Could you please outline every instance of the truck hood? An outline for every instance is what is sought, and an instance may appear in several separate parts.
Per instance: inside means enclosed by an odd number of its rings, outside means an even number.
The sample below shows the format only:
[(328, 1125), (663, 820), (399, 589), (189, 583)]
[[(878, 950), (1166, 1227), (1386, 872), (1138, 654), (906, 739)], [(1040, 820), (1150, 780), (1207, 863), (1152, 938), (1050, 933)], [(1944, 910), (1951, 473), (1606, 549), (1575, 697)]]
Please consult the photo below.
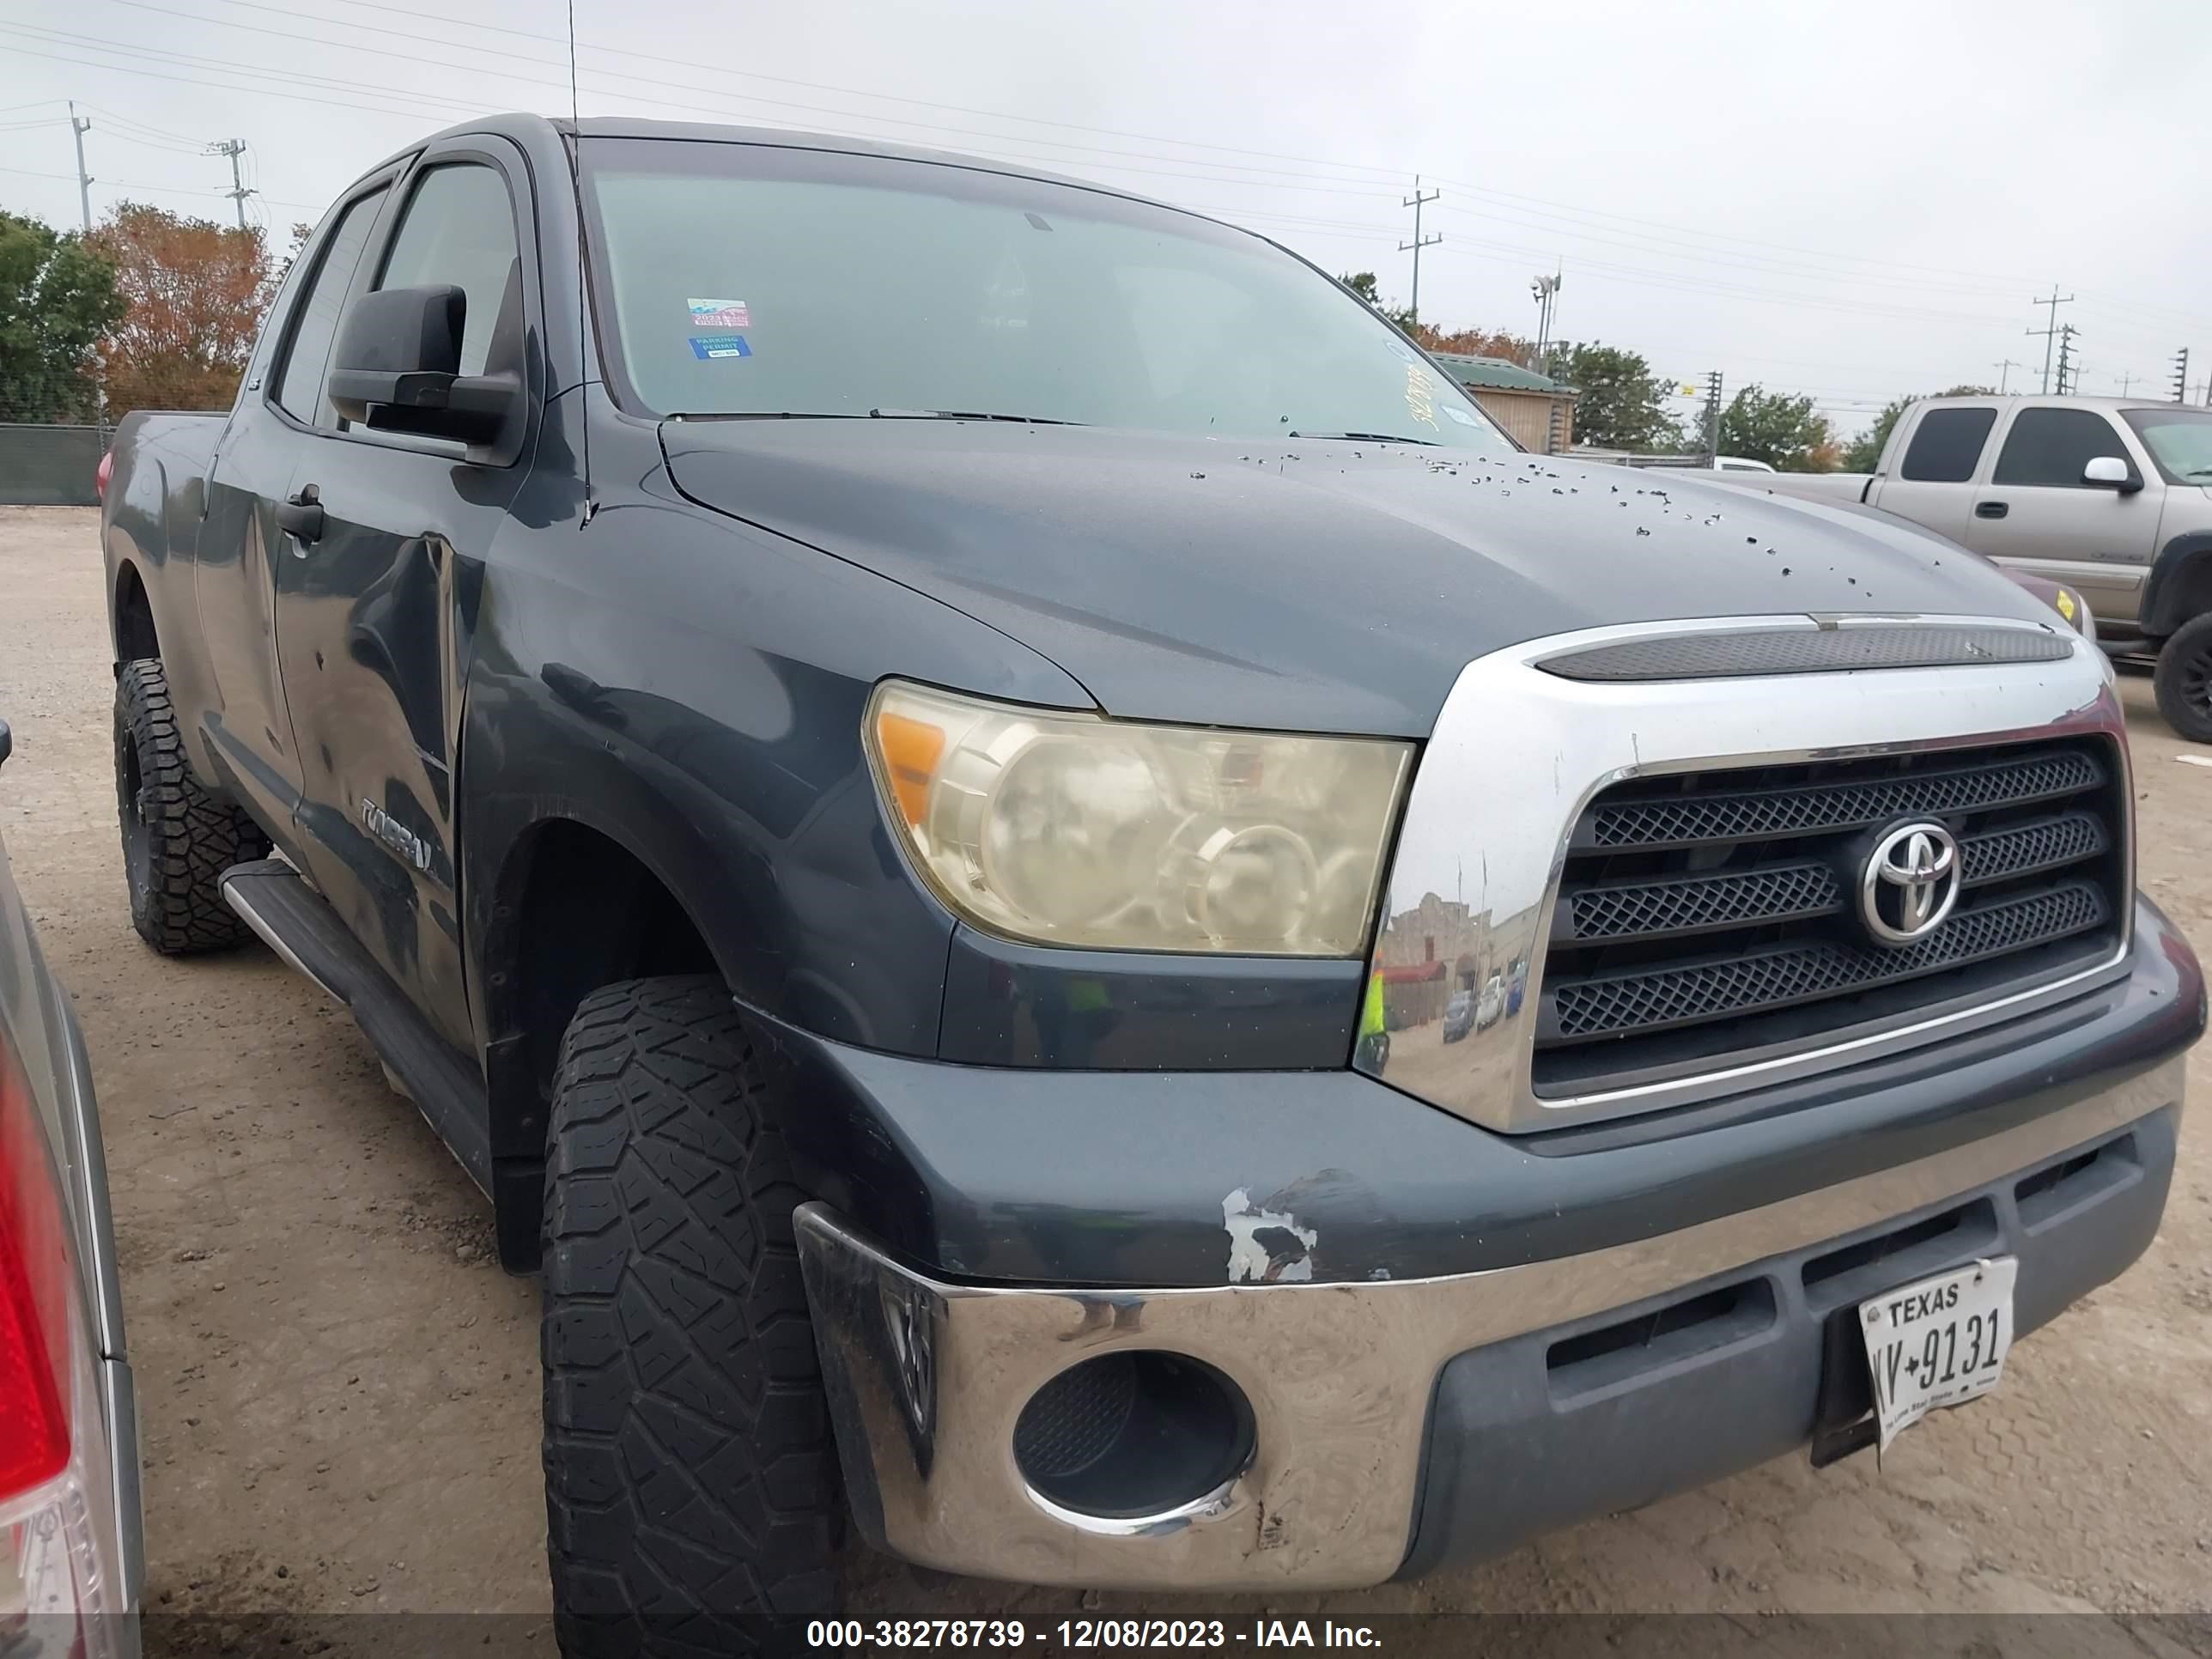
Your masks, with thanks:
[(2050, 613), (1964, 550), (1937, 538), (1806, 502), (1619, 468), (1517, 454), (1486, 459), (1442, 448), (1294, 440), (1262, 443), (1067, 427), (866, 419), (664, 422), (663, 446), (676, 487), (695, 501), (873, 570), (969, 614), (1052, 659), (1116, 716), (1268, 728), (1425, 737), (1460, 669), (1475, 656), (1533, 638), (1608, 623), (1807, 611), (2017, 616), (2043, 622)]

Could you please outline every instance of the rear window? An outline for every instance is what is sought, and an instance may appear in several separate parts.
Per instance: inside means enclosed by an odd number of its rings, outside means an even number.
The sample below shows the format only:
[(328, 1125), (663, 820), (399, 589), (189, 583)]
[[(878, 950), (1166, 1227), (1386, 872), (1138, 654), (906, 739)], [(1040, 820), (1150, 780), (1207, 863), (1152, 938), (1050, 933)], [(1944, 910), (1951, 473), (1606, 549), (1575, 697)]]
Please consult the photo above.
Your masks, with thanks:
[(1904, 459), (1900, 475), (1903, 479), (1914, 482), (1963, 483), (1971, 481), (1997, 412), (1992, 408), (1946, 408), (1930, 410), (1922, 417)]

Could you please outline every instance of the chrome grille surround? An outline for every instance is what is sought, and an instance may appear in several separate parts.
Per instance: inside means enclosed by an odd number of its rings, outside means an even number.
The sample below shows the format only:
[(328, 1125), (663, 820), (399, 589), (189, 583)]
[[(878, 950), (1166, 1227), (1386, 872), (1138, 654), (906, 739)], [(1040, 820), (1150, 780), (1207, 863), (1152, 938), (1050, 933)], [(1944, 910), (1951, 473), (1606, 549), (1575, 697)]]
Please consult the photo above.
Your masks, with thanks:
[[(1470, 662), (1448, 696), (1414, 779), (1393, 861), (1370, 968), (1417, 970), (1431, 947), (1446, 973), (1464, 959), (1512, 984), (1514, 963), (1523, 964), (1519, 1000), (1450, 1046), (1396, 1031), (1379, 1066), (1364, 1048), (1354, 1064), (1407, 1092), (1492, 1129), (1522, 1133), (1708, 1101), (1955, 1036), (2079, 994), (2122, 971), (2133, 903), (2132, 821), (2124, 715), (2103, 653), (2058, 626), (2002, 618), (1813, 618), (1802, 615), (1662, 623), (1592, 630), (1519, 644)], [(2116, 946), (2107, 957), (2057, 979), (1790, 1042), (1717, 1055), (1690, 1074), (1540, 1096), (1531, 1079), (1546, 956), (1555, 930), (1575, 926), (1559, 889), (1572, 835), (1599, 793), (1626, 781), (1680, 774), (2021, 744), (2056, 746), (2087, 737), (2107, 739), (2122, 816)], [(2068, 655), (2048, 661), (1647, 683), (1572, 681), (1540, 667), (1547, 659), (1620, 641), (1768, 629), (1783, 631), (1857, 626), (1955, 628), (1966, 624), (2045, 633), (2069, 643)], [(1970, 851), (1969, 881), (1976, 859), (2030, 870), (2080, 836), (2077, 827)], [(1821, 903), (1815, 883), (1778, 884), (1788, 900)]]

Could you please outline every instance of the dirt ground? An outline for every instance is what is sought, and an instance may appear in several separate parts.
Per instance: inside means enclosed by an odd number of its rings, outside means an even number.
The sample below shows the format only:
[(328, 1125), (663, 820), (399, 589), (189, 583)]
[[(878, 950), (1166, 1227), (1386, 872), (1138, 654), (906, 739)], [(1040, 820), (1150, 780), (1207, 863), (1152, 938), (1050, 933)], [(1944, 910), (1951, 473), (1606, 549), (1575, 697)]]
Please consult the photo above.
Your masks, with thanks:
[[(494, 1265), (486, 1205), (404, 1100), (392, 1094), (350, 1018), (263, 949), (181, 963), (156, 958), (131, 932), (119, 864), (109, 745), (111, 685), (94, 513), (78, 509), (0, 509), (0, 716), (14, 724), (16, 752), (0, 775), (0, 830), (54, 968), (73, 991), (92, 1054), (108, 1152), (143, 1439), (149, 1610), (307, 1614), (374, 1609), (543, 1612), (549, 1604), (538, 1447), (537, 1288)], [(1997, 1394), (1911, 1431), (1881, 1471), (1868, 1455), (1816, 1474), (1800, 1455), (1638, 1513), (1587, 1524), (1488, 1565), (1362, 1594), (1267, 1598), (1285, 1617), (1437, 1610), (1759, 1613), (2212, 1609), (2212, 1138), (2188, 1133), (2163, 1232), (2142, 1262), (2014, 1352)], [(2212, 947), (2212, 769), (2176, 763), (2188, 751), (2157, 720), (2147, 680), (2124, 680), (2137, 763), (2142, 884), (2203, 944)], [(862, 1606), (1058, 1620), (1084, 1607), (1129, 1613), (1151, 1598), (915, 1579), (886, 1562), (856, 1559), (847, 1571)], [(2192, 1088), (2205, 1088), (2211, 1045), (2191, 1063)]]

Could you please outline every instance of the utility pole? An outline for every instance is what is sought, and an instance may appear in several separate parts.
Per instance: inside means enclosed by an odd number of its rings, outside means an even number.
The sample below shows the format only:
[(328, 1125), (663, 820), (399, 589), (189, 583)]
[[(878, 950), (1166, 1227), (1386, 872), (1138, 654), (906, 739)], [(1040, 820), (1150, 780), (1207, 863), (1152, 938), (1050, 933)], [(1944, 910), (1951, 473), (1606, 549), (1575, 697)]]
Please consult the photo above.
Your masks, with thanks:
[(1439, 244), (1443, 239), (1440, 233), (1424, 237), (1421, 231), (1422, 209), (1425, 204), (1439, 198), (1440, 191), (1431, 190), (1425, 193), (1421, 191), (1419, 175), (1416, 174), (1414, 193), (1401, 204), (1414, 209), (1414, 240), (1399, 244), (1400, 251), (1411, 251), (1413, 255), (1409, 319), (1417, 327), (1419, 323), (1419, 297), (1420, 253), (1424, 246)]
[(1999, 367), (2001, 371), (2001, 381), (1999, 395), (2007, 395), (2008, 392), (2008, 374), (2010, 368), (2018, 367), (2026, 368), (2027, 364), (2007, 359), (1994, 366)]
[(1705, 412), (1705, 458), (1707, 467), (1711, 466), (1717, 459), (1723, 380), (1722, 372), (1716, 370), (1708, 373), (1705, 379), (1707, 394)]
[(2068, 396), (2078, 386), (2080, 366), (2073, 353), (2073, 342), (2078, 331), (2069, 324), (2059, 326), (2057, 340), (2057, 387), (2058, 396)]
[(80, 186), (82, 223), (83, 231), (88, 234), (92, 228), (89, 204), (89, 185), (93, 181), (85, 167), (83, 135), (92, 126), (89, 118), (77, 117), (73, 100), (68, 105), (76, 149), (78, 180)]
[(246, 228), (245, 204), (246, 197), (258, 192), (243, 185), (240, 173), (240, 158), (247, 146), (245, 139), (235, 138), (210, 143), (204, 154), (227, 156), (230, 161), (234, 179), (233, 189), (224, 193), (234, 201), (239, 228)]
[(2127, 397), (2134, 377), (2131, 373), (2124, 373), (2119, 377), (2120, 384), (2120, 396), (2124, 398)]
[(2043, 331), (2029, 330), (2025, 332), (2030, 337), (2039, 336), (2046, 339), (2046, 354), (2042, 382), (2042, 392), (2047, 396), (2051, 390), (2051, 352), (2052, 340), (2058, 331), (2056, 318), (2056, 308), (2058, 304), (2073, 302), (2075, 295), (2059, 295), (2055, 284), (2051, 296), (2033, 300), (2033, 304), (2049, 307), (2051, 325)]
[(2185, 402), (2186, 396), (2189, 350), (2185, 346), (2175, 353), (2172, 374), (2172, 401), (2179, 404)]
[(1563, 272), (1556, 268), (1553, 273), (1539, 275), (1531, 281), (1530, 292), (1539, 305), (1539, 326), (1534, 363), (1529, 366), (1537, 372), (1549, 374), (1546, 356), (1549, 347), (1557, 295), (1563, 284)]

